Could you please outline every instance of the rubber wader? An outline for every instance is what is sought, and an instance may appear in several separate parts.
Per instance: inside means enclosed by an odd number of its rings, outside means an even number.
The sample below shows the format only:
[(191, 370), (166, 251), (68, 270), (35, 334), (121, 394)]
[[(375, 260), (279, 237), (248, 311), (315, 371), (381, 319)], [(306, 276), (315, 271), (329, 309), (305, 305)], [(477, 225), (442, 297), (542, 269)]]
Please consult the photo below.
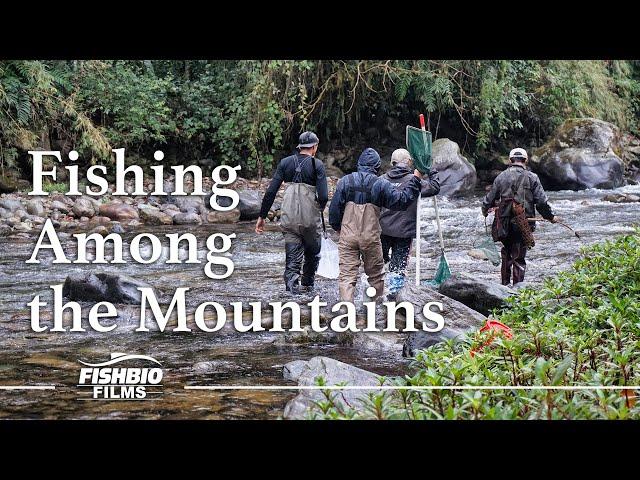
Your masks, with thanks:
[(313, 287), (315, 273), (318, 266), (321, 243), (321, 223), (320, 210), (316, 198), (316, 187), (303, 183), (290, 183), (285, 191), (281, 212), (281, 226), (285, 239), (286, 261), (284, 279), (287, 290), (299, 294), (300, 274), (302, 268), (302, 287)]
[(384, 264), (382, 248), (380, 237), (381, 229), (379, 222), (380, 208), (373, 204), (357, 204), (351, 201), (346, 204), (343, 217), (338, 248), (340, 266), (339, 287), (340, 297), (342, 301), (354, 302), (355, 289), (358, 277), (361, 258), (364, 264), (364, 270), (370, 285), (376, 289), (376, 299), (382, 296), (384, 291)]

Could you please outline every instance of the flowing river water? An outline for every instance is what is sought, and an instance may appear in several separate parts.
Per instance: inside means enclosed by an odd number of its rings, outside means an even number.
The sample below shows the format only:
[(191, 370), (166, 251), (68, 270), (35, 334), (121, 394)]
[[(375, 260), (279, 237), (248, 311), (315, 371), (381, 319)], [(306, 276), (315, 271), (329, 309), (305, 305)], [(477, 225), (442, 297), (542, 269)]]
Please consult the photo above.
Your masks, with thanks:
[[(231, 252), (236, 269), (230, 278), (218, 281), (209, 279), (203, 274), (203, 265), (166, 265), (163, 261), (150, 265), (133, 263), (125, 247), (126, 265), (52, 264), (50, 252), (44, 252), (42, 265), (27, 265), (37, 238), (0, 238), (0, 385), (53, 385), (55, 390), (0, 390), (0, 418), (186, 418), (190, 419), (279, 418), (287, 401), (297, 395), (295, 390), (186, 390), (184, 385), (211, 385), (260, 386), (293, 384), (282, 379), (282, 366), (289, 361), (324, 355), (382, 374), (398, 375), (408, 372), (408, 362), (395, 353), (363, 350), (337, 344), (300, 344), (283, 341), (284, 333), (238, 333), (227, 329), (214, 333), (137, 332), (139, 306), (118, 305), (117, 328), (110, 333), (97, 333), (86, 326), (87, 332), (33, 332), (30, 327), (30, 313), (26, 304), (39, 294), (42, 301), (52, 300), (50, 285), (61, 284), (69, 274), (91, 271), (102, 271), (123, 274), (148, 282), (156, 288), (162, 305), (166, 307), (176, 287), (189, 287), (186, 304), (194, 306), (206, 301), (234, 302), (291, 300), (284, 292), (281, 276), (284, 262), (283, 238), (275, 225), (269, 225), (263, 237), (255, 235), (252, 222), (233, 225), (209, 225), (188, 229), (200, 238), (202, 259), (207, 252), (203, 241), (212, 232), (237, 233)], [(633, 231), (634, 225), (640, 224), (640, 203), (608, 203), (601, 198), (612, 191), (549, 192), (550, 202), (555, 212), (580, 233), (581, 241), (561, 226), (540, 222), (536, 234), (536, 247), (528, 253), (527, 280), (536, 283), (569, 266), (577, 258), (580, 247)], [(164, 373), (162, 393), (144, 401), (105, 400), (88, 402), (78, 386), (79, 360), (95, 363), (105, 361), (113, 351), (149, 355), (162, 362)], [(482, 278), (499, 281), (499, 268), (468, 255), (485, 230), (479, 207), (481, 194), (475, 196), (461, 199), (440, 198), (439, 204), (447, 256), (453, 272), (467, 272)], [(425, 278), (433, 274), (438, 256), (433, 204), (429, 198), (422, 207), (422, 267)], [(186, 232), (185, 227), (145, 227), (123, 235), (125, 242), (141, 231), (156, 233), (161, 238), (163, 233)], [(335, 281), (318, 279), (317, 291), (323, 301), (335, 301)], [(75, 257), (75, 238), (65, 237), (63, 246), (68, 256)], [(615, 192), (640, 194), (640, 186), (626, 186)], [(408, 276), (413, 279), (415, 264), (412, 258)]]

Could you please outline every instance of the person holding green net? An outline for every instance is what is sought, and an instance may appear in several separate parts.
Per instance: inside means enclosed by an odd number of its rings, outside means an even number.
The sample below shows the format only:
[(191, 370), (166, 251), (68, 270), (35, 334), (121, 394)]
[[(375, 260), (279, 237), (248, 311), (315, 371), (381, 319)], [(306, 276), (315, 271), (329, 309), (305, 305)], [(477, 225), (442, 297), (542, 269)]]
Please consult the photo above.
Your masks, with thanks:
[[(416, 235), (418, 198), (416, 197), (412, 204), (405, 210), (399, 210), (382, 209), (380, 217), (381, 239), (384, 263), (388, 263), (388, 290), (391, 298), (404, 286), (406, 273), (412, 242)], [(401, 188), (410, 181), (414, 171), (414, 162), (408, 150), (401, 148), (393, 152), (391, 158), (391, 169), (381, 177), (389, 181), (397, 188)], [(427, 174), (428, 178), (423, 178), (421, 184), (421, 197), (431, 197), (438, 194), (440, 190), (440, 184), (437, 170), (432, 168)]]

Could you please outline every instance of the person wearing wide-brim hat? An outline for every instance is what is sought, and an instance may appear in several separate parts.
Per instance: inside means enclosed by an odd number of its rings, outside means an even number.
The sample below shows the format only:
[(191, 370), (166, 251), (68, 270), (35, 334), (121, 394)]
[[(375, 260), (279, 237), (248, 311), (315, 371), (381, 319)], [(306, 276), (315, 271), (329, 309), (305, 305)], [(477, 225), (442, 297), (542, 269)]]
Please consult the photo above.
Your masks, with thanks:
[(283, 182), (288, 182), (281, 208), (281, 226), (285, 240), (285, 263), (284, 280), (286, 290), (294, 294), (306, 293), (313, 290), (316, 270), (320, 261), (322, 213), (328, 200), (328, 189), (325, 168), (322, 162), (315, 157), (318, 149), (319, 139), (315, 133), (307, 131), (300, 135), (296, 153), (281, 160), (263, 198), (260, 215), (256, 223), (255, 232), (261, 235), (264, 231), (264, 222), (274, 201), (279, 188)]

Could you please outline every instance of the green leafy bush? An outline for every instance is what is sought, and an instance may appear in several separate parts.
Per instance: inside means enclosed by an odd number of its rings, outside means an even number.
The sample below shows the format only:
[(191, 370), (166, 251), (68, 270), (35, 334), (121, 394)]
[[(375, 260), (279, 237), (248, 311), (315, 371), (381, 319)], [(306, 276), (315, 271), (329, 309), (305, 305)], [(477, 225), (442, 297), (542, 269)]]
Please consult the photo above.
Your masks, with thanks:
[(502, 390), (388, 390), (367, 399), (363, 410), (346, 409), (332, 401), (320, 402), (309, 414), (317, 418), (456, 419), (640, 419), (640, 402), (636, 401), (637, 390), (561, 389), (572, 386), (638, 386), (640, 380), (640, 229), (633, 234), (587, 248), (570, 270), (544, 282), (542, 287), (523, 290), (502, 312), (494, 312), (495, 318), (513, 328), (513, 338), (495, 337), (490, 345), (482, 347), (490, 338), (488, 333), (470, 335), (465, 342), (439, 344), (416, 354), (414, 375), (391, 379), (398, 386), (554, 386), (560, 389)]

